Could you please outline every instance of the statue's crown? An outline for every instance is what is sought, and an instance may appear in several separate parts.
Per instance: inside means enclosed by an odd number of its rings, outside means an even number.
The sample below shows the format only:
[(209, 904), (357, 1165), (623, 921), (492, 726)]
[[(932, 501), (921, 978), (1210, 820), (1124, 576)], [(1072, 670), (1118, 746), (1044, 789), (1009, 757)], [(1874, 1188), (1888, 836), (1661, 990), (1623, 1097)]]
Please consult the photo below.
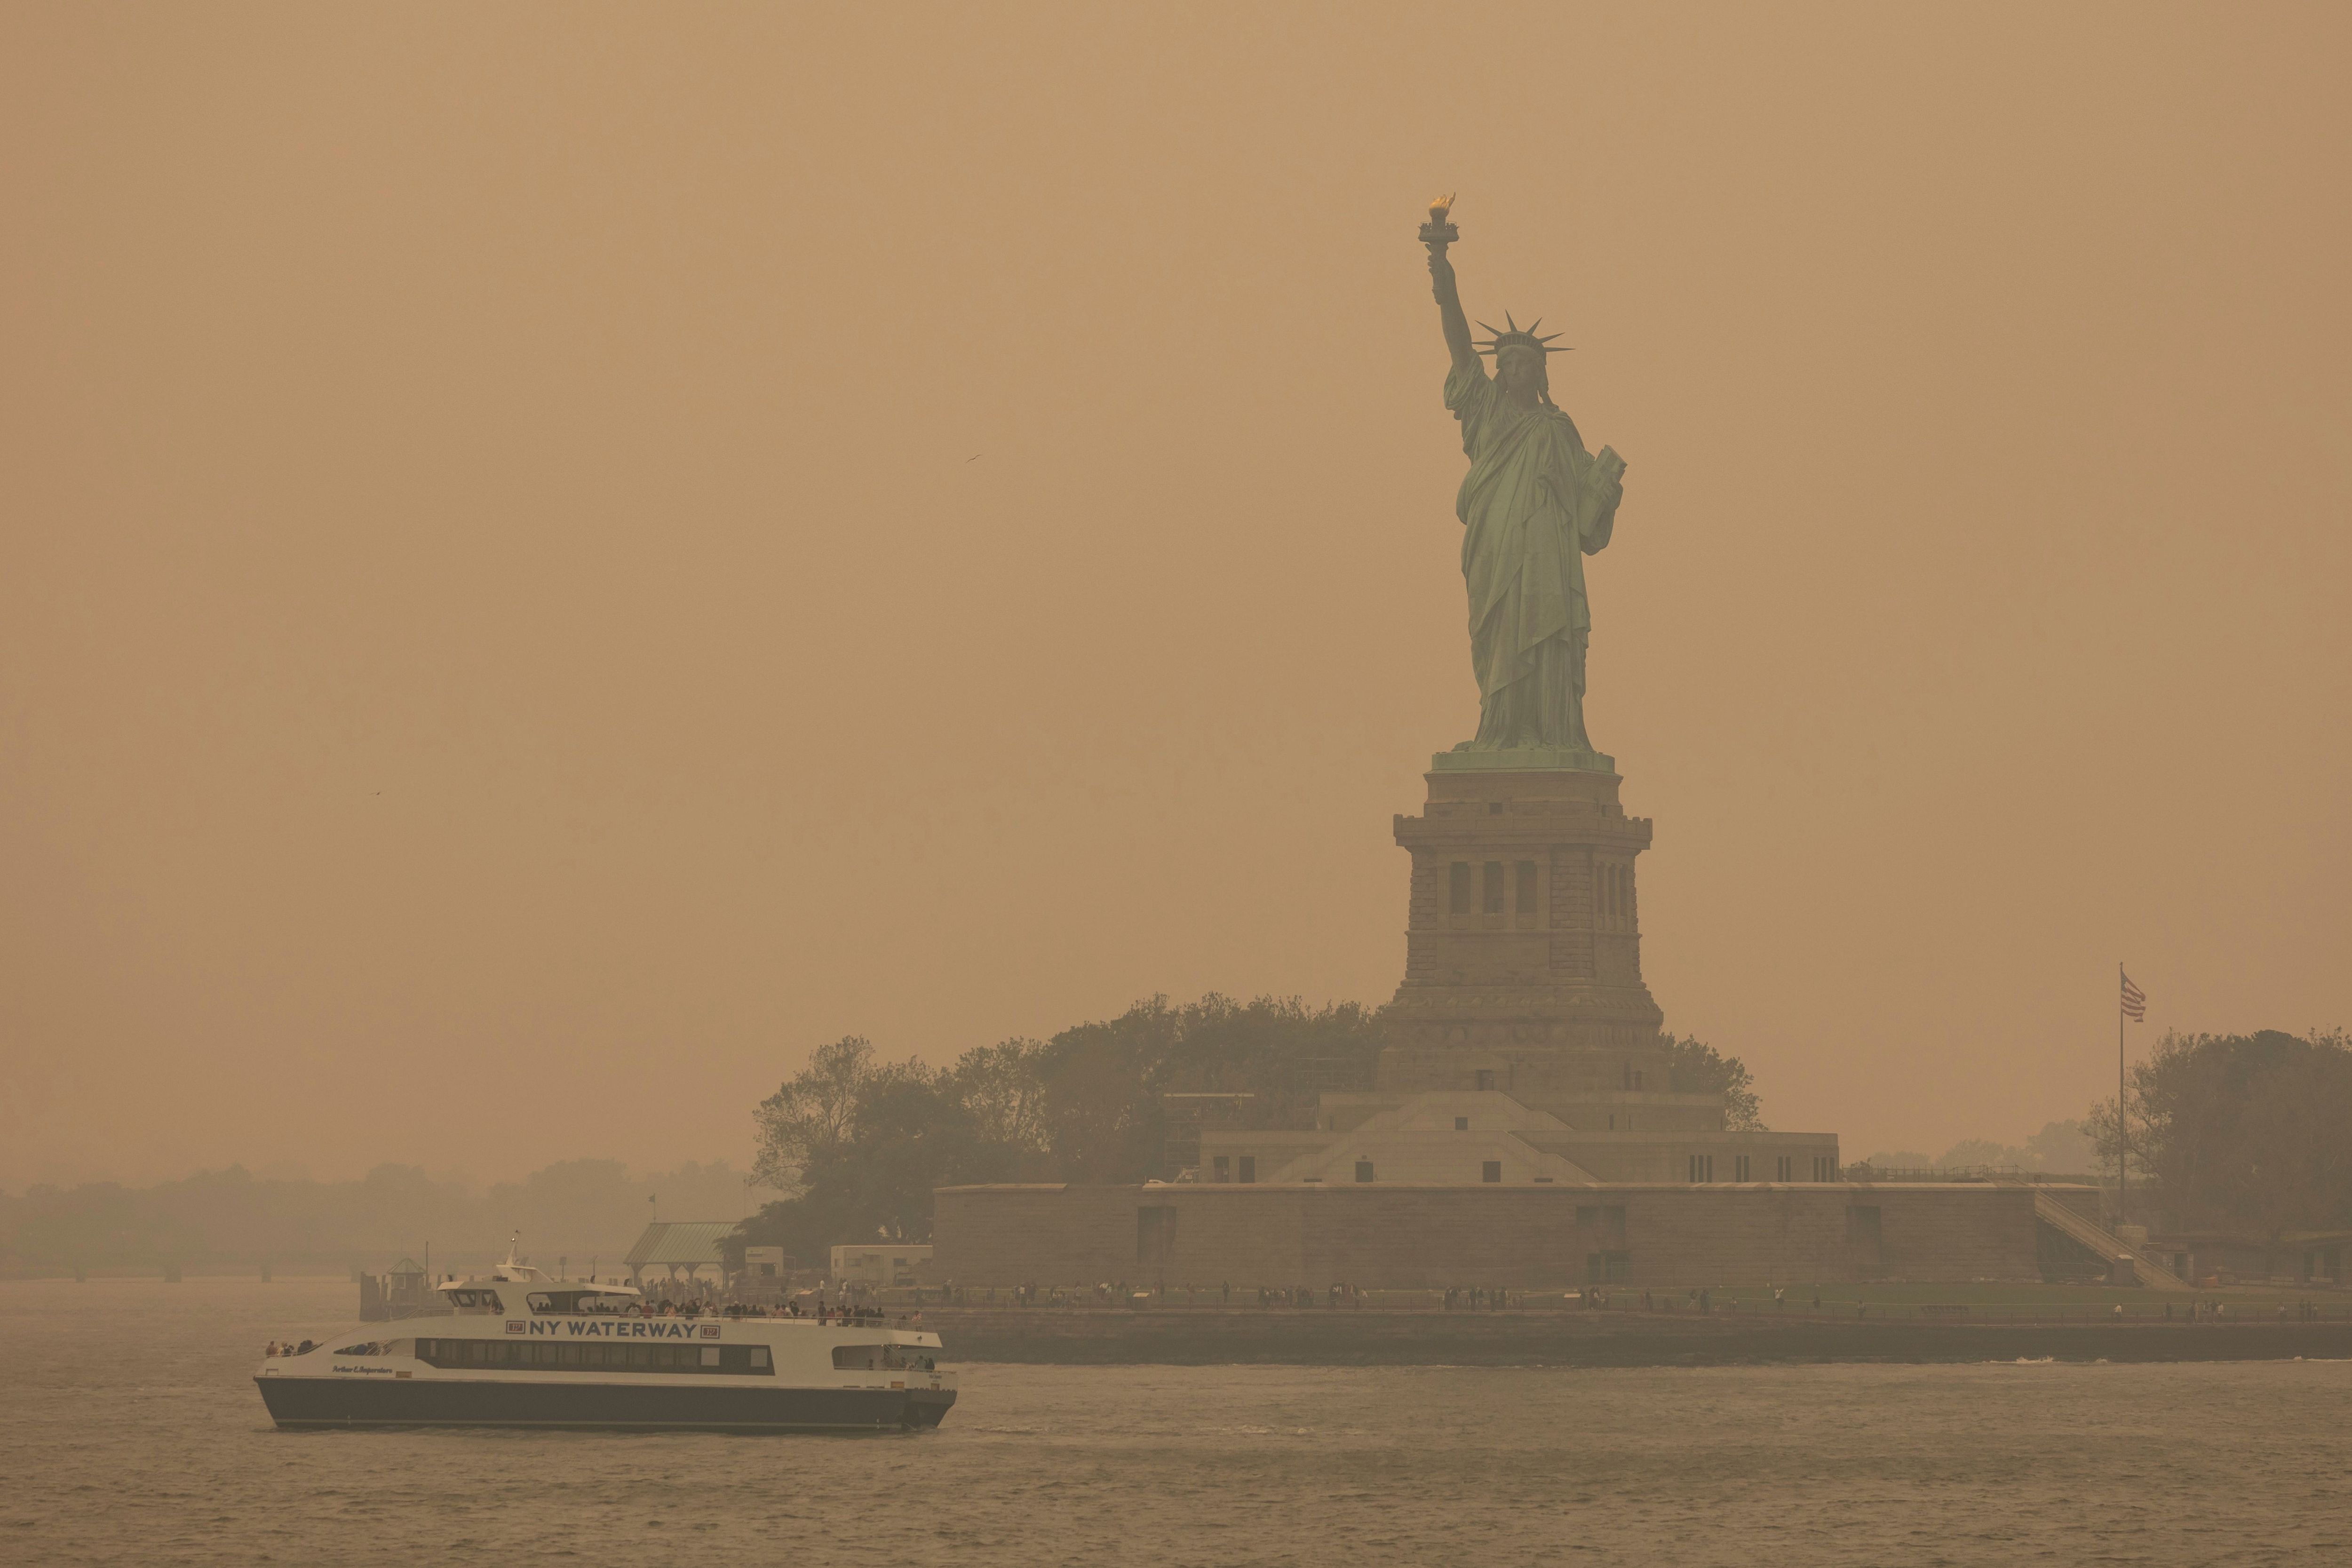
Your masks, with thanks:
[(1556, 352), (1571, 352), (1570, 347), (1552, 348), (1552, 341), (1564, 333), (1538, 336), (1534, 329), (1540, 326), (1541, 318), (1537, 319), (1528, 329), (1518, 329), (1510, 314), (1506, 311), (1507, 330), (1499, 331), (1483, 321), (1477, 323), (1491, 335), (1488, 342), (1473, 345), (1483, 354), (1496, 354), (1508, 348), (1525, 348), (1546, 353)]

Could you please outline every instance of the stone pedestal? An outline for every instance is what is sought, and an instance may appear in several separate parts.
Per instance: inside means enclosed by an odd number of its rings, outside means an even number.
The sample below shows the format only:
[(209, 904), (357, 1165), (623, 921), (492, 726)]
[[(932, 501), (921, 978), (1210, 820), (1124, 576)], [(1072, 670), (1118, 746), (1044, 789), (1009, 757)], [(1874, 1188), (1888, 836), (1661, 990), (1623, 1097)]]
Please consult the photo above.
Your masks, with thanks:
[(1379, 1061), (1377, 1091), (1386, 1095), (1462, 1089), (1496, 1089), (1538, 1110), (1584, 1111), (1603, 1095), (1672, 1093), (1662, 1015), (1642, 976), (1635, 861), (1651, 842), (1651, 823), (1625, 815), (1619, 799), (1620, 777), (1605, 768), (1465, 765), (1462, 753), (1445, 753), (1429, 774), (1424, 814), (1394, 819), (1395, 841), (1412, 855), (1406, 973), (1393, 1001), (1390, 1038)]

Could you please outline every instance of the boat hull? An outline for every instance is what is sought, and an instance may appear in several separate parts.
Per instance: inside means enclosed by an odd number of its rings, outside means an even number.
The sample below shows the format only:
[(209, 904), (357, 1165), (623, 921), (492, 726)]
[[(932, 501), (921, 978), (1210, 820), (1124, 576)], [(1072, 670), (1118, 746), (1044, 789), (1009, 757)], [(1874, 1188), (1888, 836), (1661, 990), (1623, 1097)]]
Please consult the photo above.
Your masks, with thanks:
[(797, 1388), (474, 1379), (267, 1376), (255, 1378), (273, 1421), (281, 1428), (404, 1426), (478, 1426), (700, 1430), (751, 1432), (864, 1432), (913, 1430), (937, 1426), (956, 1398), (954, 1389)]

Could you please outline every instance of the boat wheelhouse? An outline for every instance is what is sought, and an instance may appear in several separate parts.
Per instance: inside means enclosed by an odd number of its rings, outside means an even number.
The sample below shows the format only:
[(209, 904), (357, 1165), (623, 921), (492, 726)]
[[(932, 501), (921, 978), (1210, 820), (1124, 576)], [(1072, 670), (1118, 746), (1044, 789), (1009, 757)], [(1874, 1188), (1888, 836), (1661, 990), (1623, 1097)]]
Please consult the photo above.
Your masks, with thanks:
[(872, 1321), (648, 1312), (634, 1287), (550, 1279), (510, 1256), (488, 1277), (437, 1285), (447, 1314), (404, 1321), (393, 1336), (380, 1323), (265, 1360), (255, 1377), (271, 1417), (280, 1427), (479, 1426), (835, 1432), (910, 1430), (936, 1426), (956, 1399), (955, 1374), (937, 1367), (943, 1348), (938, 1335)]

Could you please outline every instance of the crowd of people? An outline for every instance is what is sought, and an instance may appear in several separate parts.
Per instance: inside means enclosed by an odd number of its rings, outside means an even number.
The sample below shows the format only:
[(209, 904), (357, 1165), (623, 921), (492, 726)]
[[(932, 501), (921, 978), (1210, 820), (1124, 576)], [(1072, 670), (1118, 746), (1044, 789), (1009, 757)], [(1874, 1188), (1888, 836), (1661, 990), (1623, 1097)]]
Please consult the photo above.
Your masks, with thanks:
[(673, 1309), (688, 1316), (716, 1310), (723, 1294), (721, 1287), (713, 1281), (697, 1276), (656, 1278), (639, 1285), (642, 1307), (648, 1313)]
[(735, 1299), (708, 1280), (661, 1280), (646, 1289), (640, 1309), (646, 1315), (658, 1316), (811, 1319), (820, 1323), (888, 1322), (920, 1325), (919, 1304), (912, 1314), (890, 1315), (881, 1306), (854, 1300), (854, 1288), (845, 1283), (835, 1288), (824, 1281), (778, 1300), (749, 1300)]
[(1511, 1304), (1510, 1293), (1499, 1288), (1465, 1287), (1448, 1287), (1443, 1294), (1443, 1308), (1447, 1310), (1502, 1310)]

